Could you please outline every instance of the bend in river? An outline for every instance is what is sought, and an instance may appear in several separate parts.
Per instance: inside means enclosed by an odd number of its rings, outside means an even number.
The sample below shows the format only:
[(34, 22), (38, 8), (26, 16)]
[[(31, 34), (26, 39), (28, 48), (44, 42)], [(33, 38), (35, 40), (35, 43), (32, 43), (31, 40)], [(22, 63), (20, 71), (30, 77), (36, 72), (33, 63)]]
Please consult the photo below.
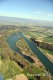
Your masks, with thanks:
[(29, 62), (34, 63), (34, 60), (29, 56), (27, 56), (21, 53), (20, 49), (16, 46), (16, 42), (19, 40), (20, 36), (21, 35), (17, 35), (15, 32), (14, 34), (10, 36), (7, 40), (8, 43), (10, 47), (13, 51), (17, 52), (23, 56), (23, 57), (29, 61)]
[(25, 42), (26, 41), (33, 52), (33, 53), (37, 55), (37, 56), (46, 68), (48, 71), (49, 69), (49, 71), (53, 76), (53, 63), (50, 61), (49, 60), (37, 47), (36, 45), (35, 47), (35, 44), (26, 38), (22, 33), (22, 32), (17, 33), (19, 34), (14, 34), (9, 37), (7, 41), (11, 49), (13, 49), (15, 51), (20, 53), (21, 54), (20, 50), (18, 50), (20, 49), (16, 47), (16, 43), (19, 38), (19, 36), (24, 38)]

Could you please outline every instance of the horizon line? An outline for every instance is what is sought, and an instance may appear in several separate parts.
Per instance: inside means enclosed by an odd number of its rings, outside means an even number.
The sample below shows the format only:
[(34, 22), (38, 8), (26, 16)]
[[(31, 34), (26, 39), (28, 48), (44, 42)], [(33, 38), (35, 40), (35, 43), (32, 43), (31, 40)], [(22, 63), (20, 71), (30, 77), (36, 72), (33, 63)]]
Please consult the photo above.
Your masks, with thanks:
[(37, 21), (44, 21), (49, 22), (47, 21), (53, 22), (53, 20), (48, 20), (42, 19), (38, 19), (26, 18), (22, 17), (10, 16), (1, 16), (0, 14), (0, 17), (4, 17), (11, 18), (22, 19), (30, 20)]

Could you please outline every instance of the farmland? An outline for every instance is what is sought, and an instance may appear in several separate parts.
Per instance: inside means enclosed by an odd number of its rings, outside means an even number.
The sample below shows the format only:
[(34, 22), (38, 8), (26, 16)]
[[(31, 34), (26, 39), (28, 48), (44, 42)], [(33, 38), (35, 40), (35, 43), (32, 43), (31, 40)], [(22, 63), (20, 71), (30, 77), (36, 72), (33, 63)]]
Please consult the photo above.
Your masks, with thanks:
[[(37, 55), (34, 54), (32, 50), (28, 44), (24, 39), (25, 38), (23, 38), (19, 36), (19, 41), (18, 38), (15, 44), (16, 45), (11, 44), (13, 45), (11, 46), (14, 46), (15, 51), (13, 50), (9, 44), (8, 45), (7, 38), (8, 40), (10, 36), (11, 39), (11, 36), (15, 36), (19, 34), (19, 32), (23, 32), (21, 33), (29, 40), (32, 38), (34, 38), (34, 40), (42, 42), (45, 42), (45, 38), (46, 39), (46, 43), (47, 43), (53, 44), (53, 38), (52, 40), (53, 37), (49, 37), (52, 36), (53, 33), (51, 28), (50, 32), (49, 29), (45, 28), (44, 29), (42, 28), (39, 29), (38, 27), (33, 27), (29, 29), (29, 26), (27, 29), (24, 27), (24, 31), (23, 29), (16, 27), (16, 29), (13, 29), (13, 28), (10, 30), (7, 29), (3, 30), (0, 31), (0, 35), (3, 35), (1, 36), (0, 37), (0, 75), (1, 73), (4, 79), (5, 80), (12, 79), (12, 80), (16, 78), (16, 75), (23, 74), (30, 80), (31, 78), (31, 80), (35, 80), (36, 79), (37, 80), (36, 75), (34, 78), (34, 75), (30, 77), (30, 76), (26, 74), (32, 74), (30, 75), (35, 74), (41, 74), (40, 79), (42, 80), (46, 79), (47, 80), (53, 76), (51, 75), (50, 74), (47, 78), (47, 76), (43, 76), (43, 74), (47, 74), (48, 72), (45, 67), (42, 63), (38, 58)], [(48, 54), (51, 54), (53, 57), (53, 52), (49, 50), (44, 49), (37, 46), (40, 50), (41, 48), (41, 52), (42, 50), (45, 55), (47, 51)], [(23, 54), (26, 58), (27, 57), (33, 60), (35, 62), (31, 63), (30, 61), (23, 57)], [(47, 42), (47, 38), (49, 38), (51, 39)], [(19, 49), (18, 53), (16, 50), (15, 52), (16, 49), (19, 48)], [(16, 48), (15, 47), (16, 46), (18, 47), (15, 49)], [(20, 51), (21, 54), (19, 54)], [(15, 37), (14, 40), (15, 42)], [(25, 28), (26, 30), (25, 32)]]

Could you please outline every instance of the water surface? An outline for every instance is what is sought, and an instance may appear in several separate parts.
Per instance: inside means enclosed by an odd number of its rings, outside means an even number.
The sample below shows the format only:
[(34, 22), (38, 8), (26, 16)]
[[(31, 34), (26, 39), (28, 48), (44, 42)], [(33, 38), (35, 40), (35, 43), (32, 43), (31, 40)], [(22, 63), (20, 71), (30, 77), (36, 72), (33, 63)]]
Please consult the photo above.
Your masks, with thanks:
[(33, 52), (33, 53), (37, 55), (37, 56), (46, 68), (53, 76), (53, 63), (50, 61), (49, 60), (37, 47), (36, 45), (35, 47), (35, 44), (29, 40), (20, 32), (18, 34), (14, 34), (9, 37), (7, 41), (11, 49), (13, 49), (15, 51), (20, 53), (21, 54), (20, 50), (19, 49), (18, 47), (17, 49), (16, 43), (19, 38), (20, 37), (24, 38), (25, 42), (26, 41)]

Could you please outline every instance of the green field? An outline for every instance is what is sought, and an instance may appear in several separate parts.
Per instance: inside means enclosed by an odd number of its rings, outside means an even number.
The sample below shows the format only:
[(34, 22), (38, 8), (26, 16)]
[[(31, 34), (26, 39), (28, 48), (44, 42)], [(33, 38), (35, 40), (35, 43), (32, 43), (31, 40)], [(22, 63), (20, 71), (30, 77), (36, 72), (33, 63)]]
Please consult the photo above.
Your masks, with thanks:
[[(48, 28), (39, 28), (41, 29), (35, 28), (35, 31), (23, 31), (23, 34), (26, 35), (30, 36), (30, 37), (38, 40), (42, 38), (44, 39), (42, 41), (44, 42), (53, 43), (53, 37), (48, 37), (52, 35), (53, 35), (53, 27), (52, 29)], [(38, 30), (37, 31), (37, 29), (38, 29)]]
[(1, 67), (0, 72), (4, 77), (4, 79), (7, 79), (19, 74), (24, 70), (15, 62), (8, 59), (9, 60), (1, 60)]

